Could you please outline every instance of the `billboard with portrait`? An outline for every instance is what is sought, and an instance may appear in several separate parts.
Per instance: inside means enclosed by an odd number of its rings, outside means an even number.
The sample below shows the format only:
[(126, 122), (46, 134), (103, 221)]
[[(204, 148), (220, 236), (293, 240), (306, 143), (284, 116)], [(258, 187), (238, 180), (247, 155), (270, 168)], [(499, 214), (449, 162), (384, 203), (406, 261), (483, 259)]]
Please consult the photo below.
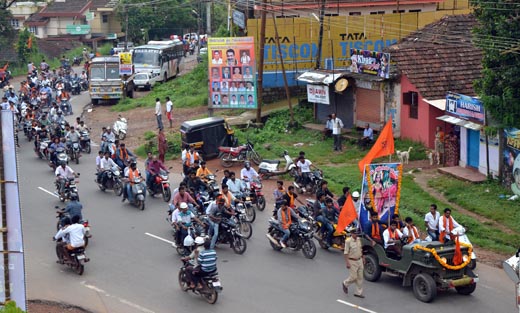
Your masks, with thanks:
[(208, 55), (209, 99), (208, 103), (210, 108), (225, 108), (257, 109), (257, 104), (255, 51), (254, 44), (254, 37), (236, 37), (232, 38), (208, 38)]
[(365, 74), (376, 75), (383, 78), (389, 78), (390, 54), (374, 51), (355, 49), (350, 49), (351, 59), (350, 71), (353, 73), (361, 73)]
[(508, 185), (510, 185), (513, 193), (520, 196), (520, 130), (515, 128), (504, 129), (504, 133), (505, 143), (503, 152), (504, 162), (504, 182)]

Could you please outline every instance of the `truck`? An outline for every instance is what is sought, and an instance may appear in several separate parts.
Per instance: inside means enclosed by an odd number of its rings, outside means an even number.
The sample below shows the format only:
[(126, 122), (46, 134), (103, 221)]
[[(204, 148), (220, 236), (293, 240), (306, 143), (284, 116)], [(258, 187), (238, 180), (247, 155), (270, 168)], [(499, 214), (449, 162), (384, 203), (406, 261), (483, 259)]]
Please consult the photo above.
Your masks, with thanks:
[(475, 291), (479, 276), (473, 272), (468, 265), (471, 261), (471, 254), (472, 248), (470, 244), (460, 243), (460, 251), (462, 255), (462, 263), (454, 264), (454, 258), (456, 247), (454, 242), (443, 243), (436, 241), (423, 241), (419, 243), (407, 244), (403, 242), (401, 255), (396, 255), (390, 251), (385, 250), (383, 246), (379, 244), (372, 245), (372, 241), (362, 236), (363, 255), (365, 259), (364, 272), (364, 278), (369, 281), (374, 282), (378, 281), (383, 272), (402, 278), (402, 287), (412, 286), (415, 297), (422, 302), (430, 302), (434, 300), (438, 290), (446, 290), (454, 287), (459, 294), (469, 295)]
[(106, 100), (104, 101), (118, 100), (124, 97), (124, 96), (132, 98), (134, 90), (133, 82), (131, 76), (120, 76), (119, 71), (119, 57), (115, 56), (101, 56), (92, 59), (89, 69), (89, 92), (93, 106), (97, 104), (101, 101)]

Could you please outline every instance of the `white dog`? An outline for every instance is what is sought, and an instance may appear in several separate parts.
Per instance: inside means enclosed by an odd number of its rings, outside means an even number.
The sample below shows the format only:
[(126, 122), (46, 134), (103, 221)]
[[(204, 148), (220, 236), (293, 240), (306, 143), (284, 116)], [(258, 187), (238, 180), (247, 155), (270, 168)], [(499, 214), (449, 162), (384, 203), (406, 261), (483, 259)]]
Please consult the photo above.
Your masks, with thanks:
[(409, 162), (409, 154), (413, 147), (409, 147), (408, 151), (401, 151), (397, 150), (396, 153), (397, 156), (400, 162), (404, 164), (408, 164)]
[(426, 152), (427, 158), (428, 156), (430, 166), (432, 166), (434, 161), (435, 155), (434, 151), (430, 150), (427, 150)]

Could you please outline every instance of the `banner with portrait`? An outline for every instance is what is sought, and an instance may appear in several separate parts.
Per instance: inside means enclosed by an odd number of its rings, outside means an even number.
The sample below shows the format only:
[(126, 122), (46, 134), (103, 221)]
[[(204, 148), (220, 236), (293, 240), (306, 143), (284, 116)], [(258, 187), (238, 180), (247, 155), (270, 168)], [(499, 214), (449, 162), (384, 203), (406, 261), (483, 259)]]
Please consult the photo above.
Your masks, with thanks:
[(257, 109), (256, 64), (254, 42), (254, 37), (212, 38), (208, 38), (208, 56), (209, 98), (208, 105), (212, 108), (223, 108), (232, 109), (236, 108), (245, 109)]
[(361, 207), (360, 205), (359, 222), (364, 229), (369, 222), (371, 212), (377, 212), (380, 220), (387, 224), (393, 214), (398, 214), (401, 189), (402, 175), (402, 164), (398, 163), (383, 163), (381, 164), (366, 164), (364, 171), (360, 199)]
[(390, 53), (385, 53), (373, 51), (356, 49), (350, 49), (351, 59), (350, 71), (353, 73), (361, 73), (365, 74), (376, 75), (383, 78), (389, 78), (390, 58)]
[(520, 130), (515, 128), (504, 129), (504, 133), (505, 143), (503, 152), (504, 162), (504, 182), (508, 185), (510, 185), (513, 193), (520, 196)]

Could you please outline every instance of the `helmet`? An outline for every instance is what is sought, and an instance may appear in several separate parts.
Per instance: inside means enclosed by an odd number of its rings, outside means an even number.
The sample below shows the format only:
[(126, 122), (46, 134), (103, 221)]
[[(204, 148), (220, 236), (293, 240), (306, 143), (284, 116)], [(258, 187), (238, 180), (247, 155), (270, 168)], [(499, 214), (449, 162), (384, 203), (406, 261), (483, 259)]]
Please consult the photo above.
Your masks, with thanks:
[(205, 242), (204, 238), (199, 236), (195, 238), (195, 244), (200, 245), (204, 244)]
[(180, 209), (187, 209), (188, 207), (187, 203), (185, 202), (181, 202), (179, 206)]
[(358, 191), (354, 191), (352, 194), (352, 197), (355, 198), (359, 198), (360, 196), (359, 192)]
[(70, 200), (75, 201), (73, 200), (78, 200), (78, 196), (77, 193), (71, 193), (70, 196)]
[(250, 167), (250, 162), (249, 161), (245, 161), (244, 163), (244, 167)]

